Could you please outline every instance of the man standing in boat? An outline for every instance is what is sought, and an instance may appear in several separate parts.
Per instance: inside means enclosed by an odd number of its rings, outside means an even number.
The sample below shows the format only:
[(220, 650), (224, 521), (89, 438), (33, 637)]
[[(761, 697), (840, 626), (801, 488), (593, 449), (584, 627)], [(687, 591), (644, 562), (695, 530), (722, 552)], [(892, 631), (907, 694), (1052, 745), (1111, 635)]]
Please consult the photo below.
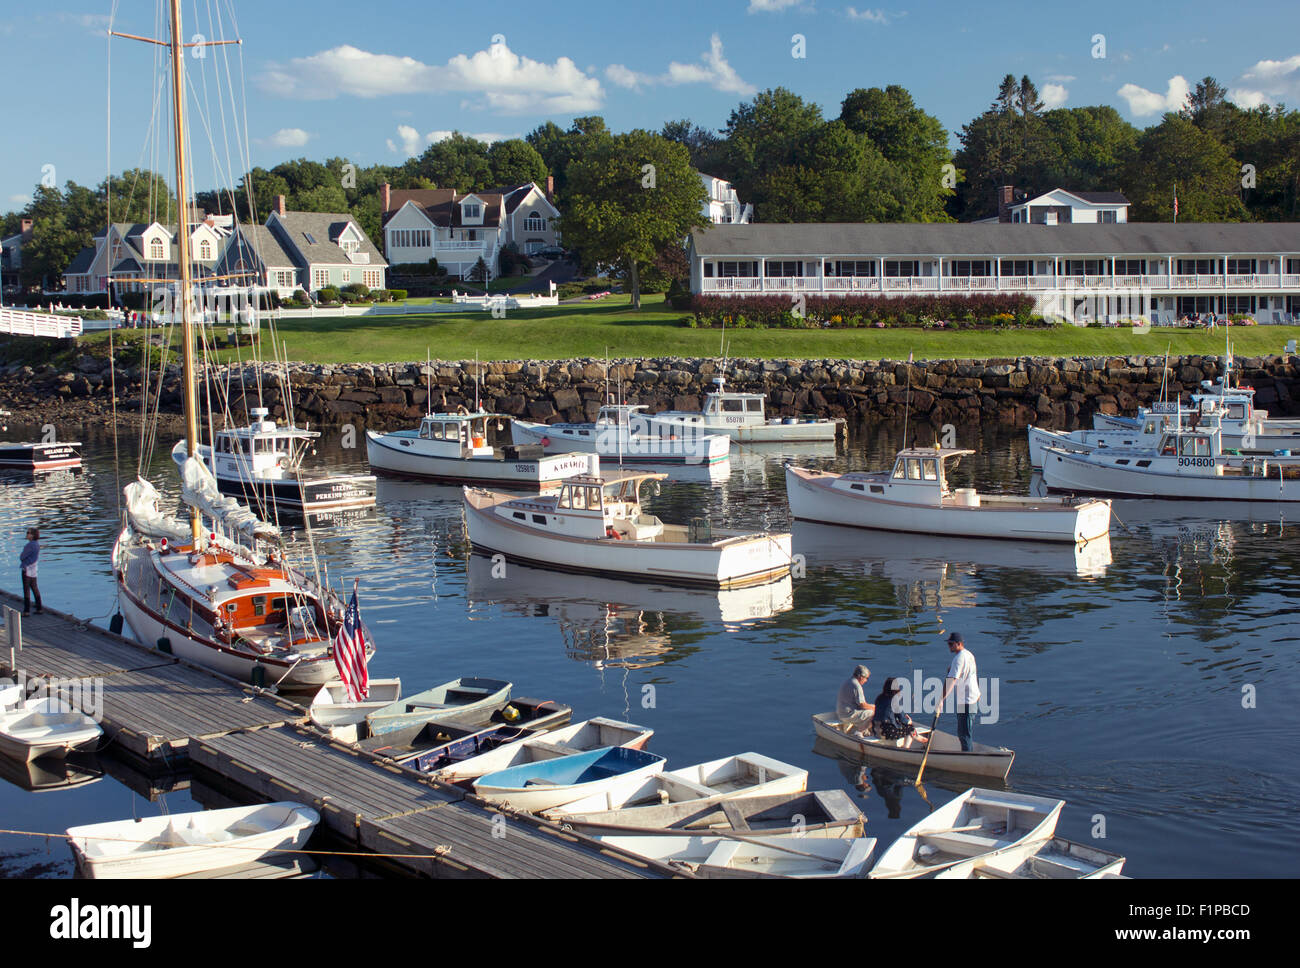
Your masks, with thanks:
[(974, 657), (965, 647), (960, 633), (955, 632), (950, 635), (948, 642), (949, 649), (953, 656), (947, 675), (940, 705), (941, 710), (950, 693), (956, 690), (955, 696), (957, 723), (957, 735), (963, 751), (969, 752), (972, 748), (972, 733), (978, 702), (981, 696), (977, 681), (977, 671)]
[(856, 731), (861, 734), (870, 724), (875, 708), (865, 700), (864, 687), (870, 676), (869, 669), (864, 665), (857, 665), (850, 678), (840, 688), (837, 695), (837, 715), (842, 729), (846, 732)]

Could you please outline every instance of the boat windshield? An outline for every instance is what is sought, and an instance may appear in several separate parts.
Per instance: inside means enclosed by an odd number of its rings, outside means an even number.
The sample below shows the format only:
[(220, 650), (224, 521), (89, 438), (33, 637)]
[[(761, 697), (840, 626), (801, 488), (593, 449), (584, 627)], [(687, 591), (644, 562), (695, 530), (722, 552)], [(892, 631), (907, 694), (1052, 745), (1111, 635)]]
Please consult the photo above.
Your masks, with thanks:
[(1179, 450), (1180, 456), (1195, 456), (1202, 457), (1211, 455), (1209, 436), (1188, 435), (1181, 438), (1179, 442)]
[(931, 459), (922, 460), (923, 475), (923, 479), (929, 481), (938, 481), (938, 464), (937, 460)]
[(557, 502), (557, 509), (584, 510), (601, 510), (601, 488), (596, 486), (574, 485), (565, 485)]
[(742, 412), (744, 408), (744, 401), (739, 399), (723, 399), (721, 408), (723, 412)]

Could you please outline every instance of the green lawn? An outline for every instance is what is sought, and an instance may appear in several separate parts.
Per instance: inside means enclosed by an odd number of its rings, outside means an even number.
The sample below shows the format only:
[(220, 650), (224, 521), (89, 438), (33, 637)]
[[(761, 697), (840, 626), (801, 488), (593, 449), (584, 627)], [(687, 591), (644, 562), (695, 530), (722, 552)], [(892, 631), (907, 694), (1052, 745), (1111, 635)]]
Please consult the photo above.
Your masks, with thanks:
[[(276, 328), (291, 360), (326, 363), (411, 361), (425, 359), (426, 349), (434, 358), (448, 360), (472, 359), (476, 352), (482, 360), (597, 358), (634, 358), (668, 356), (719, 357), (722, 331), (686, 328), (679, 322), (685, 314), (665, 307), (660, 296), (649, 296), (641, 312), (630, 310), (628, 296), (615, 296), (587, 304), (569, 304), (556, 309), (519, 310), (497, 320), (483, 312), (443, 313), (369, 317), (327, 317), (283, 321)], [(939, 359), (1035, 356), (1082, 356), (1190, 354), (1223, 354), (1225, 331), (1158, 329), (1140, 336), (1127, 329), (1065, 328), (988, 331), (728, 329), (728, 356), (788, 359), (831, 358), (880, 359)], [(1232, 327), (1233, 352), (1239, 357), (1280, 353), (1289, 339), (1300, 339), (1300, 327)], [(106, 334), (96, 333), (82, 338), (89, 342), (106, 343)], [(118, 333), (119, 340), (136, 334)]]

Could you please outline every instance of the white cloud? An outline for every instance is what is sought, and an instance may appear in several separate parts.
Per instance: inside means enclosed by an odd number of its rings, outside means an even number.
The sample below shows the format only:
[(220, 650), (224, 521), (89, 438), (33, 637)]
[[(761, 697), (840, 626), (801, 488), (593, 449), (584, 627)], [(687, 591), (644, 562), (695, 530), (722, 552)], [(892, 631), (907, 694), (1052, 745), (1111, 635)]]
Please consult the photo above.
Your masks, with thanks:
[(275, 147), (303, 147), (314, 135), (300, 128), (285, 128), (278, 131), (264, 142)]
[[(399, 153), (406, 157), (412, 157), (422, 152), (424, 148), (449, 138), (456, 132), (449, 130), (436, 130), (423, 135), (414, 127), (402, 124), (397, 127), (398, 140), (387, 139), (387, 146), (390, 152)], [(519, 136), (494, 133), (474, 133), (460, 132), (466, 137), (490, 144), (497, 141), (507, 140)]]
[(8, 202), (17, 205), (25, 206), (32, 201), (32, 196), (20, 193), (18, 194), (14, 194), (8, 197)]
[(1169, 79), (1167, 91), (1164, 95), (1150, 91), (1131, 83), (1124, 84), (1118, 91), (1118, 95), (1127, 101), (1130, 113), (1136, 116), (1143, 116), (1164, 112), (1181, 110), (1185, 104), (1190, 88), (1186, 79), (1180, 74)]
[(1045, 77), (1047, 81), (1063, 84), (1075, 81), (1077, 77), (1073, 75), (1052, 74)]
[(287, 65), (272, 64), (259, 79), (261, 88), (284, 98), (320, 101), (346, 95), (369, 98), (399, 94), (465, 92), (482, 96), (482, 101), (470, 104), (507, 113), (572, 113), (593, 110), (601, 105), (605, 94), (598, 80), (585, 74), (568, 57), (559, 57), (552, 65), (517, 55), (502, 42), (470, 55), (459, 54), (449, 59), (445, 65), (429, 65), (410, 57), (372, 53), (346, 44), (307, 57), (291, 59)]
[(742, 79), (725, 58), (722, 41), (716, 32), (710, 39), (710, 49), (701, 55), (700, 62), (688, 64), (672, 61), (665, 72), (659, 75), (646, 74), (632, 70), (621, 64), (613, 64), (606, 68), (605, 77), (611, 83), (627, 89), (638, 90), (642, 87), (659, 84), (676, 85), (695, 83), (707, 84), (720, 91), (744, 94), (754, 94), (758, 89)]
[(101, 35), (108, 29), (111, 19), (108, 15), (94, 14), (76, 14), (67, 12), (58, 14), (59, 21), (66, 24), (71, 24)]
[(1228, 98), (1242, 108), (1252, 109), (1267, 104), (1288, 102), (1294, 105), (1300, 98), (1300, 54), (1283, 60), (1262, 60), (1242, 74), (1236, 85), (1229, 90)]
[(758, 12), (777, 12), (788, 8), (800, 6), (804, 0), (750, 0), (747, 12), (752, 14)]
[(906, 12), (889, 13), (881, 8), (858, 10), (852, 6), (845, 8), (845, 15), (851, 20), (863, 21), (885, 25), (906, 15)]
[(724, 56), (722, 41), (717, 33), (711, 35), (709, 51), (702, 54), (700, 60), (704, 63), (684, 64), (676, 62), (670, 63), (664, 80), (666, 84), (707, 83), (716, 90), (746, 95), (756, 93), (757, 88), (740, 78)]
[(1061, 84), (1046, 83), (1040, 91), (1040, 96), (1045, 108), (1049, 110), (1061, 107), (1066, 103), (1069, 95), (1068, 89)]

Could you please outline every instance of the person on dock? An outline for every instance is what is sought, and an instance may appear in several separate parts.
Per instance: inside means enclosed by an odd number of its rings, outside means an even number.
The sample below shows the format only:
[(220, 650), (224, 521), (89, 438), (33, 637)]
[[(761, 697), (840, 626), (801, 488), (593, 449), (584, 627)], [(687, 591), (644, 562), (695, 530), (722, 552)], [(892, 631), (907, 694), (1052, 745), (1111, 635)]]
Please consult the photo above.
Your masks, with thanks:
[(41, 598), (37, 583), (38, 560), (40, 551), (39, 540), (39, 530), (31, 527), (27, 532), (28, 541), (20, 555), (24, 608), (23, 614), (30, 614), (30, 599), (34, 596), (37, 614), (42, 614), (43, 610)]
[(953, 657), (948, 671), (940, 704), (941, 709), (949, 694), (956, 690), (955, 696), (957, 723), (957, 734), (963, 751), (969, 752), (972, 748), (972, 734), (977, 705), (981, 695), (977, 681), (977, 671), (974, 656), (965, 648), (961, 634), (955, 632), (950, 635), (948, 642), (949, 650)]
[(875, 700), (872, 727), (876, 735), (888, 740), (904, 740), (903, 747), (910, 747), (914, 741), (925, 742), (924, 738), (918, 736), (911, 717), (899, 708), (898, 698), (902, 690), (899, 678), (891, 677), (886, 679), (880, 693)]
[(870, 725), (875, 708), (865, 700), (864, 687), (870, 676), (870, 670), (864, 665), (857, 665), (849, 679), (841, 685), (837, 695), (836, 709), (841, 728), (848, 732), (855, 731), (862, 735)]

